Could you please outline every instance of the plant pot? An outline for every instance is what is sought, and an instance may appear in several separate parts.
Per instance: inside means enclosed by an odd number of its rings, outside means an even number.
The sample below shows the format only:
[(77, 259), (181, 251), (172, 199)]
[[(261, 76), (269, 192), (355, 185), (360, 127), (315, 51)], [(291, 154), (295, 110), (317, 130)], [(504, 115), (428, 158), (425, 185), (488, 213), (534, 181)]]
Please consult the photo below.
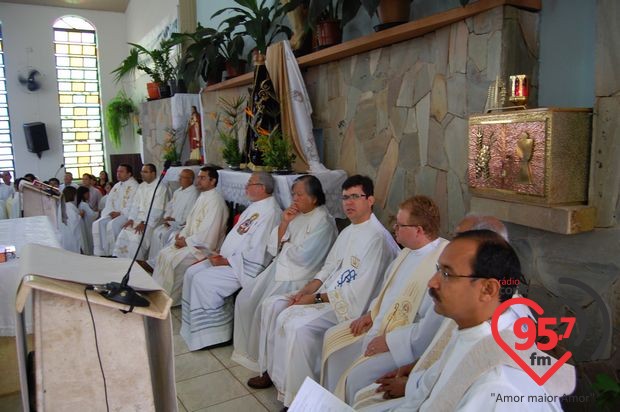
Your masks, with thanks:
[(163, 84), (159, 84), (159, 90), (160, 98), (166, 98), (171, 97), (171, 88), (169, 84), (167, 84), (161, 83)]
[(326, 48), (340, 43), (342, 38), (342, 31), (340, 25), (340, 21), (330, 20), (328, 21), (322, 21), (317, 23), (315, 35), (316, 39), (316, 49), (318, 50)]
[(187, 93), (187, 90), (184, 81), (181, 79), (177, 80), (170, 80), (169, 83), (171, 96), (173, 96), (178, 93)]
[(151, 82), (146, 84), (148, 97), (151, 100), (160, 99), (159, 83)]
[(377, 10), (378, 17), (381, 24), (375, 26), (375, 30), (378, 31), (386, 29), (409, 21), (410, 7), (410, 0), (380, 0)]
[(233, 78), (241, 75), (245, 73), (246, 65), (247, 62), (244, 60), (239, 60), (236, 65), (234, 64), (230, 61), (226, 61), (225, 63), (225, 67), (227, 75), (227, 79)]
[(218, 70), (219, 71), (209, 73), (206, 80), (206, 85), (209, 86), (215, 84), (216, 84), (222, 81), (222, 71)]

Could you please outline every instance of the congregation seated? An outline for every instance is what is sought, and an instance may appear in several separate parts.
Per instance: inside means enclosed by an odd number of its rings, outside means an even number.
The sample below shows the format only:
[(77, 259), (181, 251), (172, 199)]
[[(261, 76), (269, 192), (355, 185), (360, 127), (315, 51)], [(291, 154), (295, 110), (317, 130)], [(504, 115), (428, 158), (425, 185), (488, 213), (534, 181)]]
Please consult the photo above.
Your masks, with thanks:
[(260, 346), (259, 341), (261, 321), (262, 305), (267, 304), (270, 297), (291, 293), (303, 287), (312, 276), (319, 271), (337, 235), (337, 230), (334, 219), (329, 213), (325, 205), (325, 195), (320, 181), (313, 175), (305, 175), (296, 179), (292, 185), (292, 203), (282, 214), (280, 224), (272, 230), (268, 245), (269, 251), (276, 259), (259, 275), (253, 288), (243, 288), (236, 298), (234, 320), (234, 348), (232, 360), (255, 372), (261, 372), (258, 362)]
[[(154, 164), (149, 163), (144, 165), (141, 170), (141, 175), (143, 182), (139, 185), (133, 198), (127, 215), (127, 219), (123, 226), (116, 240), (112, 255), (118, 257), (131, 258), (135, 257), (139, 260), (144, 260), (147, 255), (154, 226), (158, 224), (163, 215), (167, 197), (167, 190), (162, 186), (158, 186), (157, 172)], [(140, 244), (144, 232), (144, 238), (141, 245)], [(149, 216), (149, 208), (151, 208)]]
[(260, 342), (265, 342), (266, 350), (263, 358), (259, 358), (259, 364), (262, 368), (263, 376), (250, 379), (249, 385), (255, 387), (265, 387), (273, 381), (285, 406), (289, 406), (306, 376), (319, 380), (322, 343), (325, 331), (336, 324), (357, 318), (366, 311), (371, 300), (378, 292), (386, 267), (395, 258), (399, 249), (392, 236), (371, 212), (375, 201), (373, 182), (367, 176), (354, 175), (345, 180), (342, 186), (342, 207), (351, 224), (340, 233), (321, 268), (305, 286), (295, 293), (278, 297), (267, 307), (263, 306)]
[(109, 256), (112, 254), (117, 237), (123, 226), (127, 221), (127, 217), (132, 204), (132, 200), (138, 187), (138, 183), (133, 177), (133, 170), (130, 164), (120, 164), (117, 169), (117, 182), (108, 195), (106, 202), (105, 207), (101, 212), (100, 218), (95, 221), (92, 226), (94, 255), (101, 256)]
[(219, 249), (226, 235), (226, 224), (229, 212), (224, 199), (216, 189), (219, 179), (218, 168), (213, 166), (204, 166), (200, 171), (196, 179), (196, 187), (199, 195), (186, 220), (186, 225), (158, 254), (153, 274), (153, 279), (158, 282), (173, 300), (173, 305), (180, 305), (184, 273), (193, 264), (207, 257), (211, 252)]
[(188, 268), (184, 277), (182, 291), (182, 323), (180, 332), (191, 351), (231, 340), (234, 308), (233, 294), (241, 288), (251, 289), (260, 273), (269, 265), (273, 257), (267, 246), (272, 229), (279, 224), (281, 209), (273, 196), (274, 178), (267, 172), (254, 172), (248, 181), (245, 190), (246, 196), (251, 203), (240, 216), (238, 221), (226, 237), (219, 251), (212, 250), (207, 259)]
[(192, 169), (183, 169), (179, 175), (179, 181), (180, 187), (174, 191), (171, 200), (167, 203), (162, 223), (154, 229), (151, 237), (148, 262), (151, 266), (155, 266), (157, 257), (162, 248), (174, 237), (180, 232), (185, 225), (188, 216), (198, 197), (198, 191), (194, 185), (194, 179), (195, 175)]

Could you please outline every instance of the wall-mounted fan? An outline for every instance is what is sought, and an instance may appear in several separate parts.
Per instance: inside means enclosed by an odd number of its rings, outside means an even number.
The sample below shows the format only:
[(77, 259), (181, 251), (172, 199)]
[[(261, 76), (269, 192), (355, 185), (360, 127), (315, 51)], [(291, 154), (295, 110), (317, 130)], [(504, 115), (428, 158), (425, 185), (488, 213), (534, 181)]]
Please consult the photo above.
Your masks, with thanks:
[(18, 81), (30, 92), (35, 92), (41, 88), (41, 81), (42, 75), (36, 68), (28, 67), (20, 71), (18, 75)]

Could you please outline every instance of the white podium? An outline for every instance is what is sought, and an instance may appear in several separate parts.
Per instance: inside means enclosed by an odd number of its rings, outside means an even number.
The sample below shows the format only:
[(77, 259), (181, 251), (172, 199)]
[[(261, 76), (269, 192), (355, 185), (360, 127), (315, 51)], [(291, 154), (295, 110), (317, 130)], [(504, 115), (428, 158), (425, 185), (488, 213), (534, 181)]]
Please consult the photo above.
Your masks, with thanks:
[(147, 273), (137, 265), (132, 269), (130, 283), (150, 301), (150, 307), (136, 308), (130, 313), (122, 313), (130, 307), (107, 300), (94, 291), (87, 291), (95, 328), (85, 295), (85, 285), (106, 283), (112, 280), (119, 281), (129, 265), (129, 259), (110, 259), (79, 255), (67, 251), (29, 244), (24, 250), (19, 270), (24, 276), (16, 298), (17, 320), (17, 341), (23, 411), (29, 411), (29, 392), (26, 367), (27, 350), (25, 337), (23, 308), (28, 296), (33, 294), (35, 395), (37, 411), (106, 411), (106, 394), (104, 388), (103, 369), (110, 411), (132, 410), (157, 411), (177, 411), (170, 310), (171, 300), (154, 282)]
[(24, 180), (22, 180), (19, 187), (21, 194), (23, 217), (42, 216), (48, 216), (54, 228), (57, 228), (57, 210), (60, 199), (60, 196), (51, 194), (50, 192), (43, 189), (44, 186), (51, 187), (40, 183), (37, 185)]

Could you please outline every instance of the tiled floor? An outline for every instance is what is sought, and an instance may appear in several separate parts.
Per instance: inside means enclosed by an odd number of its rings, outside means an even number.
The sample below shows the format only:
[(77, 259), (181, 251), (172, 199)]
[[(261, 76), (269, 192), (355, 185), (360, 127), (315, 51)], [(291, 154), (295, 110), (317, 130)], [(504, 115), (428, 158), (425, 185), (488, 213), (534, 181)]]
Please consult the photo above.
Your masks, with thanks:
[[(174, 308), (172, 312), (173, 316), (173, 324), (177, 399), (180, 412), (250, 411), (254, 412), (273, 411), (279, 411), (284, 407), (277, 399), (277, 394), (274, 388), (259, 390), (249, 388), (246, 384), (247, 379), (255, 375), (252, 371), (238, 365), (230, 360), (232, 349), (231, 345), (208, 350), (190, 352), (179, 334), (180, 324), (180, 308)], [(19, 394), (0, 397), (0, 412), (14, 412), (21, 411), (21, 404)]]

